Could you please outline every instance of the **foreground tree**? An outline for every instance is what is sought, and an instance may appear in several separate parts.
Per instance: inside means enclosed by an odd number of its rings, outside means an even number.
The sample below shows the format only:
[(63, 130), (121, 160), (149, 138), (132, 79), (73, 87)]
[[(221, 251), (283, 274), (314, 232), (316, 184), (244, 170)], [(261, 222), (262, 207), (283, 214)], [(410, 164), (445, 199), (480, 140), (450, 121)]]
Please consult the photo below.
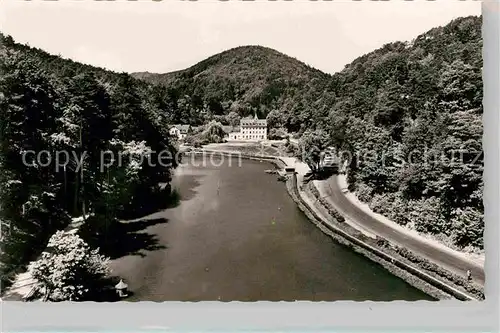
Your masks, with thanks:
[(212, 121), (206, 126), (206, 130), (204, 131), (204, 135), (206, 139), (210, 142), (218, 143), (223, 142), (223, 141), (225, 134), (221, 123), (213, 121)]
[[(137, 214), (147, 208), (148, 212), (159, 208), (151, 197), (160, 194), (159, 184), (168, 184), (171, 180), (170, 170), (176, 167), (175, 160), (159, 162), (159, 154), (175, 157), (176, 145), (168, 136), (169, 123), (174, 119), (173, 108), (177, 104), (171, 91), (138, 81), (126, 74), (118, 74), (50, 55), (40, 50), (16, 43), (11, 38), (0, 35), (0, 149), (0, 219), (2, 223), (2, 248), (0, 252), (0, 278), (4, 289), (27, 263), (39, 257), (52, 235), (68, 225), (72, 217), (83, 216), (85, 220), (84, 228), (89, 231), (82, 237), (92, 245), (93, 238), (117, 219), (117, 213), (130, 217), (130, 210)], [(130, 151), (135, 157), (125, 157), (125, 164), (118, 162), (118, 153)], [(142, 154), (145, 148), (155, 153)], [(102, 156), (107, 150), (113, 153)]]
[(28, 260), (42, 248), (52, 233), (67, 222), (67, 217), (58, 204), (62, 198), (59, 194), (60, 184), (54, 180), (53, 166), (35, 162), (35, 153), (30, 156), (27, 152), (32, 151), (36, 152), (51, 151), (51, 145), (47, 134), (53, 128), (58, 111), (56, 100), (57, 94), (52, 83), (29, 57), (12, 52), (7, 52), (0, 59), (0, 70), (2, 74), (0, 78), (0, 178), (0, 200), (2, 207), (0, 211), (0, 219), (2, 223), (2, 250), (0, 254), (2, 282), (6, 282), (4, 277), (12, 273), (19, 265)]
[(110, 272), (108, 265), (108, 258), (99, 254), (97, 249), (91, 249), (79, 236), (59, 231), (51, 237), (48, 244), (48, 252), (43, 252), (41, 258), (29, 265), (29, 270), (34, 278), (40, 285), (40, 293), (43, 289), (48, 300), (55, 301), (76, 301), (89, 300), (92, 294), (100, 292), (103, 282)]
[(321, 158), (321, 153), (328, 147), (329, 143), (329, 135), (325, 131), (321, 130), (316, 130), (313, 132), (308, 132), (304, 133), (299, 142), (300, 152), (301, 152), (302, 160), (307, 163), (312, 172), (317, 173), (319, 170)]

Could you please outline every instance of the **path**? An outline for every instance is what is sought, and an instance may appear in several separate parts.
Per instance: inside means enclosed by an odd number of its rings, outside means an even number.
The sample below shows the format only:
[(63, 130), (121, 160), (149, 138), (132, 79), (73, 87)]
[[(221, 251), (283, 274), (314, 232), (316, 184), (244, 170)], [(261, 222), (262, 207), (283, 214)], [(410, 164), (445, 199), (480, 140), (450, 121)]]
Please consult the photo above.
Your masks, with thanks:
[(467, 270), (470, 270), (473, 278), (477, 282), (484, 285), (485, 278), (484, 269), (481, 265), (466, 258), (460, 253), (442, 245), (436, 244), (425, 238), (419, 235), (411, 233), (395, 223), (391, 224), (378, 218), (366, 211), (343, 193), (342, 188), (339, 184), (339, 176), (332, 176), (328, 180), (316, 182), (318, 190), (323, 197), (344, 216), (361, 227), (394, 243), (404, 247), (436, 264), (449, 270), (461, 276), (465, 276)]
[[(37, 284), (36, 280), (32, 277), (30, 271), (26, 271), (16, 275), (15, 279), (12, 285), (5, 292), (3, 296), (2, 295), (2, 300), (19, 301), (24, 300), (27, 296), (31, 294), (32, 290)], [(83, 217), (79, 217), (73, 219), (64, 232), (71, 234), (76, 233), (79, 228), (83, 222)]]

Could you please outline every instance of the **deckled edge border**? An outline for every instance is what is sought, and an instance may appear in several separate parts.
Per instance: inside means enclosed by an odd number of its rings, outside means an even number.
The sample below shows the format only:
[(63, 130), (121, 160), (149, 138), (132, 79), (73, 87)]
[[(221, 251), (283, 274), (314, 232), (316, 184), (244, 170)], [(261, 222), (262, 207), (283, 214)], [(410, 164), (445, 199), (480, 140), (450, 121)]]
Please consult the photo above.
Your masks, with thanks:
[(414, 303), (399, 301), (383, 303), (371, 302), (270, 302), (243, 303), (239, 302), (218, 303), (214, 302), (200, 302), (196, 303), (176, 302), (155, 303), (151, 302), (102, 304), (96, 303), (52, 304), (5, 302), (1, 304), (0, 319), (2, 332), (67, 332), (71, 331), (86, 332), (96, 331), (159, 332), (194, 332), (277, 331), (288, 332), (325, 331), (323, 332), (358, 330), (368, 331), (393, 329), (410, 331), (439, 331), (443, 330), (499, 332), (499, 250), (500, 230), (499, 225), (500, 187), (499, 178), (500, 168), (499, 164), (500, 48), (500, 2), (496, 0), (485, 0), (482, 5), (483, 21), (483, 31), (484, 137), (483, 142), (485, 153), (484, 186), (486, 262), (486, 301), (467, 303), (451, 301), (432, 303), (423, 301)]

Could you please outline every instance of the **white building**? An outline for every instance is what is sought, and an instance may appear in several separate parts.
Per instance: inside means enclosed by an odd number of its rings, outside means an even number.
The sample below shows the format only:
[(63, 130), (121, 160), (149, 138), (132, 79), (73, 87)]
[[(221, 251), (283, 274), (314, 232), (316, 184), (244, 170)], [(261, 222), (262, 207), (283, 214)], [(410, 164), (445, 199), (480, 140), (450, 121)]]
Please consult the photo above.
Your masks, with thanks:
[(239, 131), (229, 133), (229, 140), (250, 141), (258, 141), (267, 140), (267, 119), (258, 119), (255, 114), (254, 118), (248, 118), (240, 120), (240, 126)]
[(186, 136), (188, 132), (189, 128), (189, 125), (173, 125), (169, 131), (169, 134), (175, 137), (180, 140), (183, 140)]

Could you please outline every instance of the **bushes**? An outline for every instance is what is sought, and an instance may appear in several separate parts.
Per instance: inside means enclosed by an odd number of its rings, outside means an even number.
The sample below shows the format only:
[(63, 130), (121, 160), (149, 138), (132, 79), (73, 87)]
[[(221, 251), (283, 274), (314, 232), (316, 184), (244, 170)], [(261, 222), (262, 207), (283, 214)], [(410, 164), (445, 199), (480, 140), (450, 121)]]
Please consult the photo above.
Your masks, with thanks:
[(385, 215), (388, 215), (391, 211), (395, 195), (392, 193), (387, 193), (383, 194), (375, 194), (369, 203), (369, 207), (375, 212)]
[(409, 215), (409, 209), (407, 201), (404, 200), (401, 196), (401, 195), (396, 194), (389, 210), (387, 214), (387, 217), (391, 219), (393, 221), (401, 225), (407, 225), (409, 221), (408, 217)]
[(409, 215), (409, 220), (414, 224), (415, 228), (418, 232), (431, 233), (436, 234), (448, 230), (449, 232), (449, 224), (442, 214), (441, 204), (439, 199), (435, 197), (429, 197), (431, 198), (410, 201), (408, 205), (411, 209)]
[(298, 158), (300, 161), (302, 156), (301, 157), (300, 149), (295, 145), (287, 141), (286, 145), (285, 143), (286, 154), (289, 156)]
[(268, 138), (272, 140), (278, 140), (288, 138), (289, 135), (288, 134), (285, 128), (271, 128), (268, 135)]
[(327, 209), (329, 214), (334, 217), (337, 221), (337, 222), (341, 223), (345, 222), (345, 218), (336, 210), (330, 207), (328, 203), (325, 198), (320, 198), (319, 200), (322, 205)]
[(317, 198), (318, 200), (322, 205), (328, 212), (337, 222), (341, 223), (345, 222), (345, 219), (339, 212), (332, 208), (330, 204), (325, 199), (321, 197), (319, 192), (314, 184), (312, 182), (307, 185), (313, 196)]
[(381, 214), (385, 216), (395, 222), (401, 225), (407, 225), (409, 221), (409, 208), (407, 202), (402, 198), (400, 194), (396, 193), (387, 193), (383, 194), (375, 194), (369, 202), (370, 209), (377, 213)]
[(390, 243), (384, 238), (377, 236), (376, 237), (376, 245), (381, 248), (388, 248), (390, 245)]
[[(418, 256), (405, 248), (393, 245), (384, 238), (377, 236), (375, 240), (367, 237), (360, 232), (345, 225), (339, 225), (344, 231), (363, 242), (380, 249), (384, 252), (394, 256), (403, 258), (414, 264), (421, 269), (445, 279), (454, 284), (461, 287), (474, 296), (480, 299), (484, 299), (484, 292), (481, 287), (474, 284), (470, 284), (466, 279), (455, 274), (453, 274), (424, 258)], [(391, 207), (396, 208), (395, 216), (402, 215), (407, 207), (401, 204), (402, 199), (397, 196), (391, 197), (375, 195), (373, 204), (383, 207), (392, 199)], [(343, 222), (346, 220), (336, 210), (332, 209), (329, 203), (323, 198), (321, 198), (319, 193), (313, 183), (309, 183), (308, 186), (311, 192), (331, 215), (339, 222)]]
[(53, 301), (78, 301), (85, 300), (94, 293), (99, 292), (103, 281), (111, 271), (108, 267), (108, 259), (100, 255), (97, 250), (92, 250), (79, 236), (66, 233), (62, 231), (59, 231), (50, 238), (48, 245), (49, 252), (43, 252), (41, 258), (34, 262), (30, 263), (29, 270), (34, 278), (39, 282), (41, 287), (47, 291), (49, 299)]
[(373, 189), (367, 185), (366, 185), (362, 183), (358, 183), (356, 187), (356, 194), (359, 199), (364, 202), (370, 202), (370, 201), (372, 198)]
[(455, 274), (453, 274), (435, 264), (430, 262), (426, 258), (421, 258), (413, 254), (412, 252), (405, 248), (397, 246), (394, 246), (393, 249), (400, 255), (410, 261), (416, 264), (423, 269), (436, 274), (441, 277), (442, 277), (458, 286), (462, 287), (468, 292), (480, 299), (484, 299), (484, 291), (479, 287), (473, 284), (470, 284), (466, 279)]
[(450, 217), (446, 217), (442, 209), (442, 203), (440, 199), (436, 197), (423, 198), (416, 200), (407, 201), (400, 193), (390, 193), (376, 194), (372, 195), (371, 187), (358, 183), (356, 193), (361, 201), (368, 202), (370, 208), (375, 212), (383, 215), (397, 223), (404, 226), (409, 225), (417, 231), (423, 233), (431, 234), (438, 237), (442, 243), (453, 248), (475, 250), (484, 248), (483, 235), (484, 231), (483, 214), (476, 209), (469, 207), (463, 208), (457, 208), (451, 211)]
[(468, 207), (464, 209), (457, 209), (453, 211), (451, 225), (452, 223), (452, 237), (455, 244), (462, 247), (469, 245), (480, 248), (484, 248), (483, 238), (484, 228), (483, 215), (478, 211), (472, 208)]

